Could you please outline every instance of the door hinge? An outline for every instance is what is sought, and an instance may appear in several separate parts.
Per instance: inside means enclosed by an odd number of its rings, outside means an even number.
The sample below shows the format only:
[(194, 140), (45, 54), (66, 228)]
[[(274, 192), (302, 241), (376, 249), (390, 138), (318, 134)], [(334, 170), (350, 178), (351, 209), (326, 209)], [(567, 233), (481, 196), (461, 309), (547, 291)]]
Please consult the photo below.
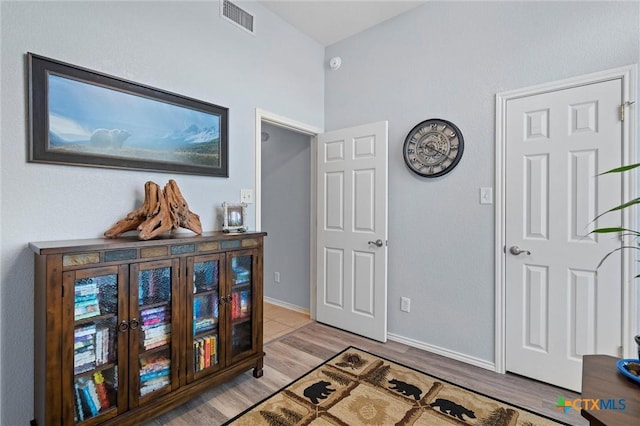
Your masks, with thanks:
[(627, 101), (620, 105), (619, 110), (620, 121), (624, 121), (625, 117), (625, 107), (633, 105), (636, 102), (632, 101)]

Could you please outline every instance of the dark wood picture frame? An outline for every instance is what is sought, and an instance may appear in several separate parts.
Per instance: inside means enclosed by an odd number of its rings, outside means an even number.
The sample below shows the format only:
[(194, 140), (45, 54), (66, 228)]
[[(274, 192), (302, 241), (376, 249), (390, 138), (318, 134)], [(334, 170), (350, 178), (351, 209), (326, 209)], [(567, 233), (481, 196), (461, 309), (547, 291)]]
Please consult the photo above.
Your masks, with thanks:
[(29, 162), (154, 171), (224, 177), (228, 177), (228, 108), (173, 93), (37, 55), (27, 53), (29, 93)]

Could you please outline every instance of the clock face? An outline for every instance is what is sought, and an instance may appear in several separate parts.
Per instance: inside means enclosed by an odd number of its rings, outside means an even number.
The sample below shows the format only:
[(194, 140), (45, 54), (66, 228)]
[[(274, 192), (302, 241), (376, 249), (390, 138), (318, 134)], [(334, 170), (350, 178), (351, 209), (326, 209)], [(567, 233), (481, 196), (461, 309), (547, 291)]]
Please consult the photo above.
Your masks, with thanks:
[(403, 150), (404, 159), (409, 168), (416, 174), (426, 177), (438, 177), (450, 172), (460, 161), (464, 148), (464, 142), (462, 134), (456, 125), (448, 121), (440, 119), (429, 119), (418, 124), (410, 131), (405, 140)]

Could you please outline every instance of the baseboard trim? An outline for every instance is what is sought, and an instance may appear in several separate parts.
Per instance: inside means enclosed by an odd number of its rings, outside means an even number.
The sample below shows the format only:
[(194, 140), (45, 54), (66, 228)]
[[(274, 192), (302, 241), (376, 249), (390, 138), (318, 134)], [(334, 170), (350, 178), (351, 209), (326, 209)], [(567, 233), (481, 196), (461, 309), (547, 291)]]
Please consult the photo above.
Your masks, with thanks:
[(387, 333), (388, 340), (394, 341), (400, 343), (452, 359), (492, 371), (496, 371), (494, 363), (454, 351), (421, 342), (416, 340), (391, 333)]
[(310, 312), (308, 308), (305, 308), (285, 302), (265, 296), (264, 301), (277, 306), (281, 307), (301, 313), (308, 315), (309, 315)]

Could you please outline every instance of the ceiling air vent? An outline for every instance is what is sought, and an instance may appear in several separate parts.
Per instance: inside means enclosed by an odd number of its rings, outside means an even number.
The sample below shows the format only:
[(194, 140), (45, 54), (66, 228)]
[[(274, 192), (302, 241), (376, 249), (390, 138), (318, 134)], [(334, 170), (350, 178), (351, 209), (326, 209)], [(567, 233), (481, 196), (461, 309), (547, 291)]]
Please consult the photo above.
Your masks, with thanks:
[(254, 16), (239, 7), (233, 3), (227, 0), (221, 0), (221, 16), (226, 19), (243, 29), (247, 31), (252, 34), (254, 34)]

